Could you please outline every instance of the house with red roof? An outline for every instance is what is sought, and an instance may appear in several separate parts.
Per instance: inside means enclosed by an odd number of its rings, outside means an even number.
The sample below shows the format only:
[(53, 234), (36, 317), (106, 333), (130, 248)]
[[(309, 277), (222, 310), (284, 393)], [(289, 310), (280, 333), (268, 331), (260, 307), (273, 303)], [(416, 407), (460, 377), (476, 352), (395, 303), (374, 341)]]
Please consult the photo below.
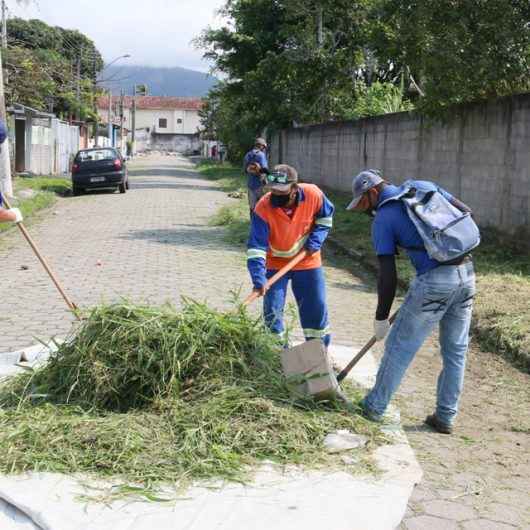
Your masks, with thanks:
[(200, 124), (199, 111), (203, 105), (203, 99), (195, 97), (154, 96), (135, 96), (135, 112), (133, 110), (134, 104), (132, 96), (103, 96), (98, 99), (98, 112), (102, 122), (108, 125), (110, 108), (111, 123), (116, 127), (121, 127), (122, 121), (121, 110), (123, 106), (123, 126), (129, 133), (127, 138), (131, 139), (133, 126), (135, 130), (136, 152), (155, 150), (185, 153), (189, 153), (200, 150), (201, 145), (199, 134)]

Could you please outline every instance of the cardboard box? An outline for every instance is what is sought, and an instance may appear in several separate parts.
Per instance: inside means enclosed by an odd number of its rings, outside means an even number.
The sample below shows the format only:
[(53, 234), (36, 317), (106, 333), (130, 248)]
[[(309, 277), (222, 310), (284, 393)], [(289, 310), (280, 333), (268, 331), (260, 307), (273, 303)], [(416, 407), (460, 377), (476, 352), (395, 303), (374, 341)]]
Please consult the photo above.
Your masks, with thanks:
[(325, 347), (320, 340), (315, 339), (306, 342), (289, 349), (283, 351), (281, 358), (282, 368), (286, 377), (293, 385), (295, 392), (304, 395), (309, 395), (319, 400), (328, 399), (333, 399), (339, 390), (339, 386)]

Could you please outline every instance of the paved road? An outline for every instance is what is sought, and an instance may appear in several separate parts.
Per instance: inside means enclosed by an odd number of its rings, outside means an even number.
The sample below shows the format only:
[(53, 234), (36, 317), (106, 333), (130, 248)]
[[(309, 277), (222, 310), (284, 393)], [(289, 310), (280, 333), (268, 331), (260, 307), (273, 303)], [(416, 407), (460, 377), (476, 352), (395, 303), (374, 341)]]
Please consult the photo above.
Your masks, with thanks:
[[(188, 160), (165, 157), (157, 159), (141, 159), (130, 166), (131, 190), (125, 195), (107, 192), (63, 199), (43, 221), (31, 227), (30, 232), (76, 304), (81, 307), (89, 307), (103, 301), (109, 302), (124, 297), (136, 301), (162, 303), (169, 300), (178, 305), (183, 295), (208, 302), (217, 307), (229, 307), (232, 291), (242, 289), (245, 295), (250, 289), (243, 253), (226, 242), (223, 237), (223, 228), (208, 226), (208, 220), (222, 205), (234, 202), (214, 184), (199, 177)], [(29, 345), (53, 335), (63, 335), (69, 331), (72, 319), (59, 295), (26, 244), (20, 242), (20, 235), (16, 231), (0, 244), (0, 259), (2, 263), (2, 280), (5, 304), (0, 319), (0, 352)], [(333, 299), (340, 300), (353, 291), (357, 292), (367, 310), (372, 310), (374, 301), (369, 289), (358, 279), (335, 269), (329, 269), (328, 278)], [(352, 313), (340, 309), (334, 317), (337, 337), (342, 342), (349, 342), (353, 323)]]
[[(232, 201), (212, 183), (201, 178), (186, 159), (165, 157), (137, 160), (130, 167), (132, 189), (126, 195), (103, 193), (61, 199), (55, 208), (31, 227), (31, 232), (77, 305), (84, 307), (125, 297), (135, 301), (159, 303), (169, 300), (177, 304), (183, 294), (220, 308), (230, 307), (230, 290), (249, 290), (244, 253), (224, 241), (222, 228), (208, 226), (208, 220), (219, 207)], [(403, 386), (399, 399), (405, 427), (425, 472), (425, 481), (416, 489), (402, 528), (410, 530), (530, 528), (529, 500), (530, 480), (528, 417), (528, 378), (490, 354), (475, 351), (471, 354), (460, 423), (461, 431), (453, 437), (445, 437), (426, 431), (421, 422), (433, 406), (435, 379), (439, 364), (437, 351), (432, 340), (419, 354)], [(63, 336), (70, 330), (72, 319), (51, 283), (18, 233), (13, 232), (0, 241), (0, 262), (2, 266), (2, 299), (0, 315), (0, 352), (23, 347), (54, 335)], [(334, 341), (359, 346), (369, 337), (376, 300), (373, 290), (373, 280), (358, 267), (335, 256), (326, 268)]]

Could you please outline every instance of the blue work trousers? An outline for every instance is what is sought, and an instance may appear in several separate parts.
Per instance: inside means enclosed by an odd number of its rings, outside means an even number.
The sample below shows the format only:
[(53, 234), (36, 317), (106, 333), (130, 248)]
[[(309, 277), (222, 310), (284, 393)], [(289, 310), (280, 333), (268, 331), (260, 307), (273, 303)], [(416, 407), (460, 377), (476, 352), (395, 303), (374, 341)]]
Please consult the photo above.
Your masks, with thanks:
[[(295, 271), (291, 271), (277, 281), (267, 292), (264, 298), (264, 319), (270, 330), (277, 334), (282, 334), (284, 330), (283, 316), (288, 284), (290, 280), (292, 290), (297, 303), (305, 340), (321, 339), (325, 346), (329, 346), (331, 338), (329, 331), (328, 310), (327, 311), (325, 280), (322, 266), (314, 269)], [(267, 278), (271, 277), (278, 271), (274, 270), (267, 270)]]
[(384, 354), (378, 371), (375, 385), (364, 399), (364, 406), (375, 415), (382, 415), (401, 381), (409, 365), (420, 347), (436, 326), (439, 325), (439, 341), (443, 365), (437, 384), (437, 400), (436, 413), (440, 421), (448, 425), (452, 424), (457, 414), (459, 399), (463, 386), (473, 301), (475, 293), (475, 276), (472, 262), (468, 261), (458, 266), (440, 266), (417, 277), (412, 283), (386, 341)]

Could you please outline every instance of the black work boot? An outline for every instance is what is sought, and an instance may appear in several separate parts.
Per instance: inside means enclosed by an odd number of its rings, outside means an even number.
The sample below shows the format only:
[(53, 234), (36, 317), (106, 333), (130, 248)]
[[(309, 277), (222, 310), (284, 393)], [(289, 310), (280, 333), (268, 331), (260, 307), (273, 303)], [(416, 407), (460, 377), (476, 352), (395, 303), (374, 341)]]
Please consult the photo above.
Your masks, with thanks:
[(431, 427), (438, 432), (444, 434), (452, 434), (453, 429), (452, 425), (442, 422), (435, 414), (431, 414), (425, 419), (425, 423)]

